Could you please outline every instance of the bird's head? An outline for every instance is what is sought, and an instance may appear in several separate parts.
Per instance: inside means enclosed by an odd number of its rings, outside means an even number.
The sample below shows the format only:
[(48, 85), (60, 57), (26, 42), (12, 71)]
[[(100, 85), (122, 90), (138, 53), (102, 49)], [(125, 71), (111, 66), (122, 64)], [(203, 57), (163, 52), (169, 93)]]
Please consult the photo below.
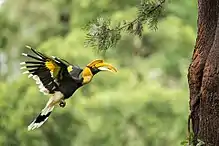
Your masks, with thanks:
[(91, 61), (84, 69), (82, 73), (82, 75), (84, 79), (83, 84), (85, 84), (91, 81), (94, 75), (100, 72), (101, 71), (106, 71), (113, 72), (113, 73), (117, 72), (117, 69), (110, 64), (105, 62), (101, 59), (98, 59)]

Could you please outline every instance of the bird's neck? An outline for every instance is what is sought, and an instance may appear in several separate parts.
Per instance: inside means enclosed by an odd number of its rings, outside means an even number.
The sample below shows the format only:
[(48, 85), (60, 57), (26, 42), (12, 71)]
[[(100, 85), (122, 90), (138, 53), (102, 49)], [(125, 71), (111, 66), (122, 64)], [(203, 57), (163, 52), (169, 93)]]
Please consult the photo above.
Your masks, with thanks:
[(94, 75), (89, 67), (85, 67), (82, 72), (81, 77), (82, 75), (83, 80), (82, 84), (86, 84), (90, 82), (92, 79)]

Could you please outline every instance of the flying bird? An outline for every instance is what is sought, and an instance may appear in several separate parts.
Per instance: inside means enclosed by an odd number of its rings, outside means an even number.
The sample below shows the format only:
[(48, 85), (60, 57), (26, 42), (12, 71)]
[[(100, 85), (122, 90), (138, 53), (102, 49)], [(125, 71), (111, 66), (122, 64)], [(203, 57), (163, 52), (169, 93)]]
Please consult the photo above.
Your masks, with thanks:
[(28, 78), (33, 78), (38, 86), (40, 91), (46, 95), (51, 96), (43, 109), (42, 109), (40, 113), (33, 121), (28, 127), (28, 131), (38, 128), (44, 124), (47, 120), (56, 105), (58, 105), (63, 108), (67, 105), (65, 100), (71, 98), (74, 93), (77, 89), (91, 82), (94, 76), (101, 71), (117, 72), (117, 69), (110, 64), (105, 62), (101, 59), (96, 59), (92, 61), (83, 68), (72, 64), (63, 59), (53, 56), (48, 56), (36, 50), (29, 46), (25, 46), (30, 49), (33, 55), (24, 53), (22, 55), (31, 59), (20, 63), (21, 69), (25, 69), (24, 74), (28, 74)]

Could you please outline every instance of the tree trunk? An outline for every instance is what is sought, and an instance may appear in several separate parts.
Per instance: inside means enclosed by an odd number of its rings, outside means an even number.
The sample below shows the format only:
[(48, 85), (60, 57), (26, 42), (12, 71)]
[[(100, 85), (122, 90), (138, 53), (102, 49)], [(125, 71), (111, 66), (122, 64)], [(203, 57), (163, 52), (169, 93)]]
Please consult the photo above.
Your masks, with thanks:
[(194, 139), (193, 143), (196, 144), (198, 138), (202, 141), (208, 146), (219, 146), (219, 18), (219, 0), (198, 0), (198, 27), (197, 38), (195, 48), (193, 53), (192, 62), (190, 65), (188, 73), (188, 78), (190, 93), (190, 109), (191, 113), (192, 129), (194, 133)]

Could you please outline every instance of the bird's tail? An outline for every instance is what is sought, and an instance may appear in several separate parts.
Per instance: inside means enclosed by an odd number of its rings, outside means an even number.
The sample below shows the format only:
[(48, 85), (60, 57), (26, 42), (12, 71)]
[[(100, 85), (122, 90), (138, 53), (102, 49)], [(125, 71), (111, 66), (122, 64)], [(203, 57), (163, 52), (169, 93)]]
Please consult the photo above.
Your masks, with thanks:
[(41, 126), (46, 122), (49, 116), (53, 110), (54, 109), (54, 105), (50, 104), (54, 101), (53, 100), (51, 97), (50, 99), (47, 103), (45, 107), (41, 112), (28, 127), (28, 131), (33, 130), (40, 127)]

